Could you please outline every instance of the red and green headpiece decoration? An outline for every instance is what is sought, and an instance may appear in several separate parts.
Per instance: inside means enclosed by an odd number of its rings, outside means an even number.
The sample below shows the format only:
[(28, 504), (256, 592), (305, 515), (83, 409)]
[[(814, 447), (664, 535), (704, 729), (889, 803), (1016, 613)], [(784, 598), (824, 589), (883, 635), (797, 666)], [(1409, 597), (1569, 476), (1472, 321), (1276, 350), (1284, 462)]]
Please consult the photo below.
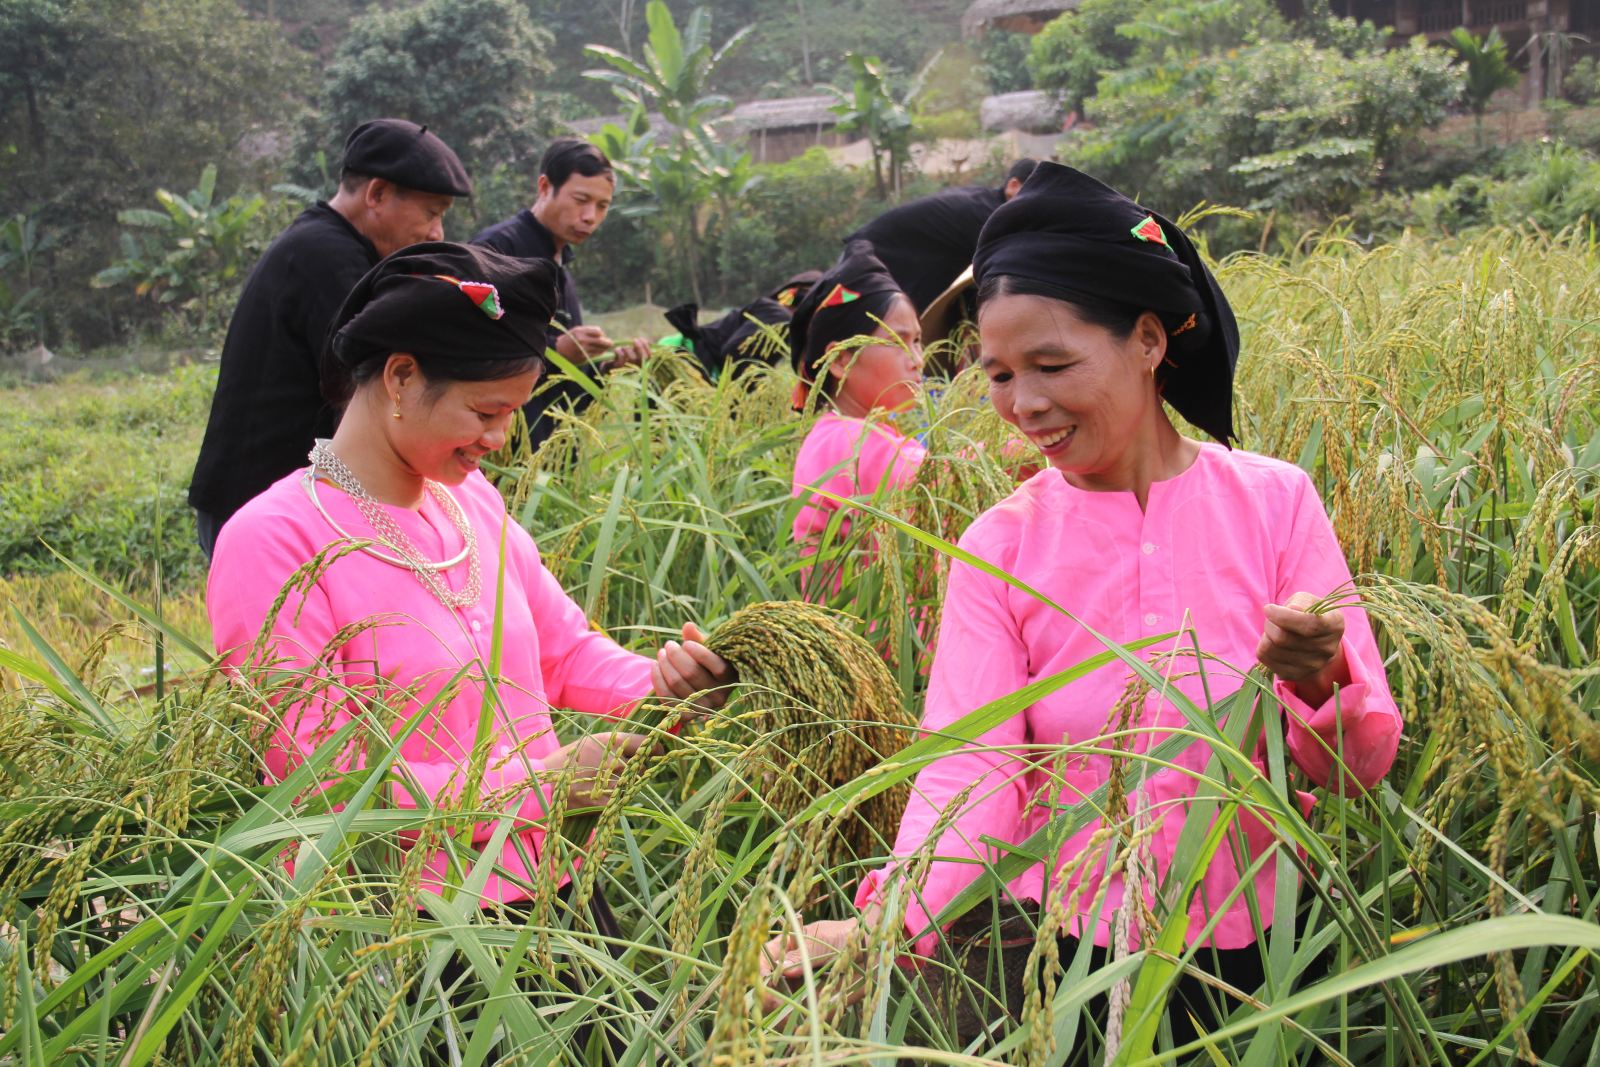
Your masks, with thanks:
[(500, 303), (498, 289), (492, 283), (473, 281), (465, 281), (449, 275), (439, 274), (433, 276), (454, 285), (491, 319), (498, 320), (505, 314)]
[(974, 275), (981, 291), (994, 278), (1005, 277), (1018, 284), (1011, 290), (1156, 313), (1168, 332), (1167, 359), (1161, 378), (1162, 399), (1192, 423), (1225, 443), (1233, 439), (1232, 384), (1239, 348), (1239, 330), (1227, 299), (1193, 241), (1174, 223), (1088, 175), (1065, 165), (1040, 162), (1015, 196), (992, 213), (983, 228), (974, 257)]
[[(804, 386), (814, 381), (818, 368), (831, 346), (857, 336), (873, 334), (901, 289), (867, 242), (858, 240), (849, 244), (838, 262), (820, 277), (795, 307), (789, 331), (791, 361)], [(797, 394), (802, 403), (805, 396)]]

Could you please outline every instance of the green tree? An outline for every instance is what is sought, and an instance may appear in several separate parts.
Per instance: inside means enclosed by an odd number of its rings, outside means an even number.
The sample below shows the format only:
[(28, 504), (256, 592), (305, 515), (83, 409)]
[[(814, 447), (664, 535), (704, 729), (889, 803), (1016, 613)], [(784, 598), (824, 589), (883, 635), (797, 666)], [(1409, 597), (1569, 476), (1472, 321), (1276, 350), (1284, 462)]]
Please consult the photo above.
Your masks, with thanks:
[[(703, 245), (709, 210), (731, 210), (733, 202), (753, 181), (748, 154), (724, 150), (713, 135), (709, 123), (732, 107), (728, 98), (712, 91), (713, 80), (728, 56), (750, 32), (747, 27), (736, 32), (718, 48), (711, 44), (711, 16), (706, 8), (695, 8), (681, 31), (662, 0), (650, 0), (645, 13), (649, 34), (637, 59), (609, 46), (589, 45), (585, 53), (607, 65), (585, 72), (588, 77), (608, 85), (631, 113), (626, 141), (612, 137), (601, 144), (608, 152), (625, 151), (614, 159), (632, 179), (649, 192), (665, 218), (668, 234), (682, 255), (696, 302), (703, 302)], [(646, 116), (653, 111), (661, 116), (662, 128), (656, 137)], [(607, 134), (623, 132), (614, 126)]]
[(232, 0), (0, 0), (0, 214), (25, 213), (60, 241), (44, 254), (38, 270), (53, 290), (74, 295), (36, 308), (49, 344), (69, 334), (86, 343), (109, 338), (126, 297), (90, 294), (88, 280), (115, 254), (118, 209), (146, 201), (159, 188), (189, 181), (208, 163), (217, 163), (226, 183), (265, 183), (277, 164), (270, 149), (284, 116), (293, 113), (304, 85), (305, 59), (283, 45), (278, 26), (249, 19)]
[(846, 57), (854, 77), (850, 92), (833, 90), (839, 101), (830, 110), (841, 117), (837, 127), (842, 131), (859, 133), (867, 139), (872, 153), (875, 188), (880, 199), (887, 199), (891, 184), (898, 193), (901, 171), (909, 153), (913, 122), (908, 103), (897, 100), (890, 89), (879, 57), (849, 53)]
[(317, 178), (311, 162), (319, 150), (330, 160), (339, 160), (344, 137), (359, 123), (380, 116), (404, 117), (428, 125), (459, 155), (477, 185), (491, 179), (496, 168), (517, 166), (535, 155), (551, 133), (553, 117), (536, 110), (535, 85), (552, 69), (547, 57), (550, 35), (534, 25), (525, 5), (515, 0), (426, 0), (417, 6), (374, 12), (353, 20), (324, 76), (317, 113), (303, 131), (297, 153), (303, 181)]
[(1300, 40), (1258, 42), (1248, 47), (1195, 55), (1175, 54), (1107, 78), (1087, 109), (1098, 127), (1074, 142), (1073, 158), (1115, 184), (1140, 190), (1154, 202), (1176, 211), (1203, 200), (1274, 210), (1342, 213), (1365, 191), (1376, 186), (1410, 134), (1441, 121), (1460, 92), (1460, 77), (1448, 54), (1418, 40), (1405, 49), (1369, 51), (1353, 57)]
[(160, 189), (154, 195), (162, 210), (134, 208), (120, 212), (117, 220), (132, 230), (121, 235), (122, 258), (95, 276), (92, 284), (98, 288), (132, 284), (138, 296), (178, 312), (192, 331), (215, 335), (225, 326), (233, 302), (231, 298), (268, 236), (254, 223), (267, 203), (262, 196), (237, 194), (223, 199), (216, 196), (217, 167), (207, 164), (195, 189), (183, 196)]
[(1458, 27), (1450, 34), (1449, 43), (1461, 61), (1463, 72), (1463, 94), (1475, 118), (1475, 142), (1481, 148), (1483, 143), (1484, 116), (1494, 94), (1500, 90), (1515, 87), (1519, 77), (1510, 64), (1507, 45), (1495, 28), (1485, 37), (1479, 38), (1464, 27)]
[(985, 34), (980, 44), (981, 74), (990, 91), (997, 94), (1026, 90), (1033, 86), (1027, 64), (1032, 38), (1027, 34), (993, 30)]
[(1084, 0), (1077, 10), (1065, 13), (1051, 21), (1032, 40), (1026, 63), (1035, 87), (1059, 92), (1065, 108), (1080, 111), (1085, 101), (1094, 95), (1096, 86), (1104, 72), (1124, 67), (1133, 56), (1138, 46), (1136, 40), (1119, 31), (1141, 16), (1153, 0)]

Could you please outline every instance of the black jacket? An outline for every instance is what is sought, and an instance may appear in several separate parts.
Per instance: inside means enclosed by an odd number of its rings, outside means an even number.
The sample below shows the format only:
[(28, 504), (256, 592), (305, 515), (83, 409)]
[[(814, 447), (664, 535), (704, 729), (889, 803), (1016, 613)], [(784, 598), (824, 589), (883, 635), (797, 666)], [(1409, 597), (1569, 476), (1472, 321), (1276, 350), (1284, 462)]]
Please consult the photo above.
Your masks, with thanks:
[(1004, 202), (1003, 189), (973, 186), (945, 190), (890, 209), (844, 239), (847, 246), (851, 240), (866, 240), (920, 314), (971, 264), (982, 228), (991, 213)]
[[(516, 214), (481, 231), (472, 238), (471, 243), (485, 246), (511, 256), (550, 260), (560, 267), (560, 288), (557, 311), (549, 335), (548, 345), (553, 349), (564, 330), (582, 324), (582, 312), (575, 281), (569, 269), (574, 253), (571, 245), (564, 246), (560, 256), (556, 257), (554, 237), (527, 207)], [(542, 383), (524, 409), (532, 442), (536, 446), (544, 441), (554, 429), (554, 422), (545, 413), (550, 407), (562, 401), (576, 408), (584, 407), (592, 397), (577, 382), (563, 381), (548, 386)], [(579, 369), (593, 378), (593, 374), (586, 364), (579, 364)]]
[(214, 516), (219, 525), (260, 492), (285, 475), (305, 465), (315, 438), (332, 435), (338, 415), (323, 399), (319, 383), (318, 359), (329, 326), (349, 291), (380, 258), (375, 247), (336, 211), (321, 201), (300, 214), (269, 247), (246, 280), (230, 322), (222, 353), (217, 389), (189, 491), (189, 504)]

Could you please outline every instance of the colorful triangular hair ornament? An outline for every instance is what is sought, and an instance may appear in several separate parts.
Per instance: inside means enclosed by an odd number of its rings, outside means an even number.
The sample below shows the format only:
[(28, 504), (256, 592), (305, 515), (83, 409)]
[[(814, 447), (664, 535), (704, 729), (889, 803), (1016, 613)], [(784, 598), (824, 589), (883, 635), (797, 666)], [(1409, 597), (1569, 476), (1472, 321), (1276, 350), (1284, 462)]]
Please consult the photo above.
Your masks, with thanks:
[(504, 310), (500, 303), (497, 288), (491, 283), (464, 281), (454, 276), (443, 274), (436, 274), (432, 276), (455, 286), (463, 293), (481, 310), (493, 320), (498, 320), (504, 316)]
[(862, 295), (858, 292), (847, 288), (838, 283), (834, 288), (820, 304), (818, 308), (827, 308), (839, 306), (858, 300)]
[(1145, 218), (1137, 225), (1131, 229), (1132, 235), (1142, 241), (1159, 244), (1170, 249), (1166, 236), (1158, 220), (1152, 215)]

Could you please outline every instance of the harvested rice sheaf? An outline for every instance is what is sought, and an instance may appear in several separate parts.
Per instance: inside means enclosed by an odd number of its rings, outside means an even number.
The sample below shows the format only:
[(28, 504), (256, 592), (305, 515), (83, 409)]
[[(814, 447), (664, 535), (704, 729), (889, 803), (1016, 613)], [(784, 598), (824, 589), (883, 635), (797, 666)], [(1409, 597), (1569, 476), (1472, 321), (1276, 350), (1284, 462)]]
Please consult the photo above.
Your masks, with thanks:
[[(708, 729), (734, 739), (749, 733), (773, 770), (763, 797), (787, 818), (821, 793), (856, 778), (910, 743), (916, 723), (906, 709), (902, 693), (878, 652), (844, 623), (850, 617), (806, 602), (770, 602), (753, 605), (734, 614), (708, 637), (708, 646), (739, 670), (740, 687), (725, 713)], [(853, 819), (842, 826), (836, 843), (859, 856), (881, 855), (892, 841), (909, 792), (907, 784), (880, 793), (860, 805)]]

